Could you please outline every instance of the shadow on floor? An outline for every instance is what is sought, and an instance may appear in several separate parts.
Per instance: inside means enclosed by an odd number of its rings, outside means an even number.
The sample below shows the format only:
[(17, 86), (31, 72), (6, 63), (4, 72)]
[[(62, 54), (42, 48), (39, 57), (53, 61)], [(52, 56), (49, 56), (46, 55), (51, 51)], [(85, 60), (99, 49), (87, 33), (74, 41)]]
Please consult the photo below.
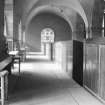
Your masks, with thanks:
[[(61, 92), (62, 91), (67, 90), (65, 89), (70, 88), (70, 86), (73, 87), (73, 82), (70, 82), (73, 80), (63, 79), (62, 80), (60, 79), (47, 77), (39, 74), (35, 74), (27, 72), (24, 73), (23, 71), (19, 77), (15, 75), (9, 76), (9, 101), (12, 102), (17, 102), (29, 99), (41, 97), (46, 96), (48, 96), (52, 94), (56, 95), (56, 94)], [(75, 83), (74, 84), (75, 86)]]

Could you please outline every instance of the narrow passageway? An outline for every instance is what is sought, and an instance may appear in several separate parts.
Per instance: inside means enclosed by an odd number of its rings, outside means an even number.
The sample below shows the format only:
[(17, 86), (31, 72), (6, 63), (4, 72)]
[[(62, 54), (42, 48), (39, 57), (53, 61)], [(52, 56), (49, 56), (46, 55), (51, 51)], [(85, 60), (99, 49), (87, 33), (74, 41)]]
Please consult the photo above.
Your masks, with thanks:
[(40, 55), (40, 57), (38, 56), (31, 56), (27, 57), (27, 60), (21, 64), (21, 73), (19, 77), (18, 74), (18, 66), (16, 63), (15, 68), (13, 71), (13, 75), (10, 77), (9, 78), (9, 105), (103, 105), (94, 97), (84, 89), (80, 86), (74, 81), (72, 79), (68, 74), (60, 69), (59, 65), (58, 65), (54, 62), (49, 61), (46, 57)]

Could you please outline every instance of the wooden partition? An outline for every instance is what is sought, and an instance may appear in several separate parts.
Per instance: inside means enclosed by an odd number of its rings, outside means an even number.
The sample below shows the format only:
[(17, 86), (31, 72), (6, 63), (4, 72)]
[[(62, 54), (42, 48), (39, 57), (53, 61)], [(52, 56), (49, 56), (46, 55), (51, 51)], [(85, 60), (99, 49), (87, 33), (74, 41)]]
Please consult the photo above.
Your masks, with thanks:
[(101, 44), (97, 43), (99, 44), (93, 43), (95, 44), (91, 43), (86, 43), (86, 45), (84, 47), (84, 58), (85, 56), (84, 63), (85, 67), (84, 68), (84, 74), (83, 72), (84, 76), (83, 75), (84, 79), (84, 87), (87, 89), (96, 96), (101, 99), (105, 100), (105, 45), (103, 44)]
[(86, 66), (84, 67), (86, 67), (84, 71), (84, 84), (87, 88), (91, 89), (94, 93), (98, 94), (99, 92), (99, 46), (95, 44), (86, 44), (85, 51), (85, 59), (86, 57), (85, 61), (86, 65), (85, 63)]
[(73, 44), (72, 40), (68, 40), (70, 41), (64, 41), (56, 42), (53, 47), (54, 48), (53, 51), (54, 51), (53, 54), (53, 58), (58, 65), (59, 65), (62, 70), (68, 73), (71, 78), (72, 78), (72, 73), (73, 67), (72, 69), (73, 60), (72, 62), (73, 56), (73, 52), (72, 54), (73, 50)]
[(105, 101), (105, 45), (100, 45), (99, 48), (100, 54), (99, 52), (100, 60), (100, 95)]

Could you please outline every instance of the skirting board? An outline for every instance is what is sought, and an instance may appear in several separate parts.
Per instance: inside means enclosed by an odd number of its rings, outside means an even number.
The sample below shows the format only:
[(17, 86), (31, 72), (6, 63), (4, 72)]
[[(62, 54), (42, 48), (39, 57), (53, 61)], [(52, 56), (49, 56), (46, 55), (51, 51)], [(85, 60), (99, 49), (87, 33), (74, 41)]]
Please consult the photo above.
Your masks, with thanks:
[(104, 104), (105, 104), (105, 101), (100, 97), (96, 94), (90, 89), (85, 85), (84, 84), (84, 88), (90, 93), (94, 96), (101, 102)]

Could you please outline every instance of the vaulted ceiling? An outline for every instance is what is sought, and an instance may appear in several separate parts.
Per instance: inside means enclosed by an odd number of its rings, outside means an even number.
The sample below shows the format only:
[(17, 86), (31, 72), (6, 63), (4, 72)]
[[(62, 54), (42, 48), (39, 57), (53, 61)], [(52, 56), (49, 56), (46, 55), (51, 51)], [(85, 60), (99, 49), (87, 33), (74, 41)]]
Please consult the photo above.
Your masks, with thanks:
[[(99, 16), (102, 14), (103, 4), (104, 0), (5, 0), (5, 13), (7, 16), (9, 21), (9, 26), (13, 24), (13, 6), (14, 3), (14, 12), (22, 21), (22, 23), (23, 27), (27, 27), (27, 26), (30, 22), (33, 17), (38, 13), (42, 12), (46, 11), (45, 12), (49, 10), (50, 12), (54, 12), (61, 16), (61, 15), (65, 17), (71, 23), (71, 27), (75, 30), (76, 27), (75, 26), (76, 24), (75, 23), (76, 21), (80, 21), (78, 17), (82, 17), (83, 21), (84, 21), (85, 25), (87, 28), (87, 30), (89, 26), (90, 27), (100, 24), (100, 20)], [(9, 30), (12, 31), (12, 29)], [(96, 19), (93, 19), (94, 18)]]
[[(10, 11), (13, 9), (13, 1), (14, 1), (14, 4), (16, 7), (15, 13), (16, 12), (18, 16), (20, 16), (23, 22), (23, 24), (24, 26), (27, 19), (30, 21), (35, 14), (35, 10), (40, 11), (43, 11), (43, 7), (42, 10), (41, 9), (40, 7), (50, 6), (60, 8), (58, 9), (63, 10), (65, 14), (69, 16), (69, 19), (74, 20), (71, 17), (75, 18), (72, 16), (76, 13), (78, 13), (83, 19), (85, 23), (86, 27), (88, 27), (88, 25), (92, 26), (92, 18), (93, 14), (97, 14), (98, 16), (96, 16), (96, 17), (100, 16), (98, 14), (101, 14), (103, 6), (102, 5), (104, 1), (105, 0), (9, 0), (5, 0), (5, 5), (6, 3), (5, 10), (9, 12)], [(47, 9), (46, 7), (45, 11)], [(72, 11), (74, 12), (71, 12)]]
[[(15, 35), (15, 39), (17, 37), (18, 39), (18, 26), (21, 20), (22, 24), (22, 29), (24, 30), (28, 30), (29, 27), (32, 22), (33, 18), (35, 19), (36, 16), (41, 14), (44, 13), (48, 12), (56, 15), (59, 16), (64, 19), (68, 22), (71, 28), (73, 33), (72, 33), (74, 37), (77, 34), (83, 38), (85, 36), (81, 36), (84, 34), (80, 32), (84, 32), (84, 28), (88, 34), (91, 34), (87, 32), (90, 32), (91, 30), (96, 28), (97, 30), (97, 27), (101, 27), (102, 23), (102, 17), (104, 5), (104, 0), (5, 0), (5, 13), (7, 17), (8, 25), (8, 27), (9, 33)], [(13, 31), (13, 27), (14, 29), (14, 33), (12, 33)], [(13, 26), (14, 24), (14, 28)]]
[[(20, 15), (23, 21), (24, 26), (27, 19), (27, 17), (30, 21), (35, 14), (35, 11), (39, 9), (40, 12), (41, 10), (40, 6), (41, 7), (50, 6), (59, 8), (60, 10), (64, 10), (64, 11), (71, 19), (72, 21), (71, 14), (72, 16), (71, 11), (75, 11), (74, 12), (79, 14), (83, 19), (86, 25), (87, 28), (89, 24), (91, 27), (92, 23), (92, 17), (94, 10), (99, 14), (97, 11), (99, 11), (100, 13), (102, 6), (102, 4), (103, 0), (14, 0), (17, 8), (17, 14)], [(98, 8), (98, 10), (95, 9)], [(43, 7), (42, 10), (43, 12)]]

